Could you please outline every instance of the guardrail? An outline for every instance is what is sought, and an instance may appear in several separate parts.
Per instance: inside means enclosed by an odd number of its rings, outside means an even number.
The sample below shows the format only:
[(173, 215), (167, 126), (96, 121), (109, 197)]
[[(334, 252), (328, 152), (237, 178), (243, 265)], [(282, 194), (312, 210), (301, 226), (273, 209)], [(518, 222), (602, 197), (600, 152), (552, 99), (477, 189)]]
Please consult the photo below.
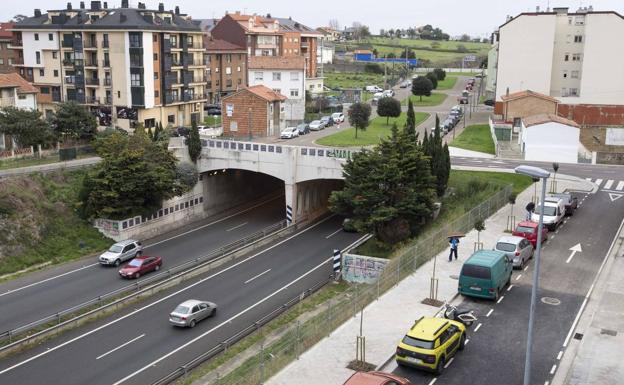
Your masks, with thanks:
[[(67, 324), (78, 320), (95, 312), (117, 304), (117, 303), (140, 295), (144, 292), (165, 283), (181, 274), (185, 274), (202, 267), (206, 264), (210, 264), (225, 258), (235, 251), (251, 245), (270, 235), (286, 228), (288, 224), (283, 220), (246, 237), (212, 251), (205, 255), (173, 267), (158, 274), (152, 275), (142, 280), (115, 290), (90, 300), (35, 321), (4, 332), (0, 334), (0, 343), (9, 343), (4, 346), (0, 347), (0, 353), (57, 329)], [(46, 324), (54, 324), (49, 327), (21, 338), (20, 337)], [(136, 291), (129, 296), (119, 299), (117, 297), (132, 291)], [(78, 313), (94, 306), (96, 308), (83, 314)], [(290, 227), (298, 228), (294, 224)]]

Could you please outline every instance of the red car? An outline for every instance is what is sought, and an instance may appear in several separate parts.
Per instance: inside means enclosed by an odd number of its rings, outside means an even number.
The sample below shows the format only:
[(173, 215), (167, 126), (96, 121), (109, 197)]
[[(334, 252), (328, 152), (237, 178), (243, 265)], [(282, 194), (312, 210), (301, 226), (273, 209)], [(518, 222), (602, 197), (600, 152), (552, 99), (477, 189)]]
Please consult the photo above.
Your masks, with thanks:
[[(512, 233), (512, 235), (522, 237), (530, 241), (534, 248), (536, 248), (538, 231), (538, 223), (531, 221), (523, 221), (518, 224), (516, 228)], [(542, 226), (542, 242), (546, 241), (548, 237), (548, 230), (546, 226)]]
[(343, 385), (411, 385), (411, 383), (408, 379), (394, 375), (394, 374), (375, 371), (370, 372), (357, 372), (352, 375)]
[(152, 271), (158, 271), (162, 265), (162, 258), (157, 256), (140, 256), (133, 259), (118, 272), (122, 278), (138, 278), (142, 275), (148, 273)]

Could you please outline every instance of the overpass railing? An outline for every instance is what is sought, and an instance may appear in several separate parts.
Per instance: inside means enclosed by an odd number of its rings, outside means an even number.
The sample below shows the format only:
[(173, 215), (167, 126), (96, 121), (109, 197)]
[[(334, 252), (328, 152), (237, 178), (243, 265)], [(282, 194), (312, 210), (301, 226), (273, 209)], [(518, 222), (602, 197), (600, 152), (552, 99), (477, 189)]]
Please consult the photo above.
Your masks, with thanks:
[(328, 158), (345, 159), (351, 159), (352, 154), (359, 151), (348, 150), (339, 148), (312, 147), (285, 145), (270, 144), (254, 142), (217, 139), (201, 139), (202, 147), (209, 149), (220, 149), (238, 152), (255, 152), (281, 154), (287, 151), (296, 151), (302, 156), (324, 157)]

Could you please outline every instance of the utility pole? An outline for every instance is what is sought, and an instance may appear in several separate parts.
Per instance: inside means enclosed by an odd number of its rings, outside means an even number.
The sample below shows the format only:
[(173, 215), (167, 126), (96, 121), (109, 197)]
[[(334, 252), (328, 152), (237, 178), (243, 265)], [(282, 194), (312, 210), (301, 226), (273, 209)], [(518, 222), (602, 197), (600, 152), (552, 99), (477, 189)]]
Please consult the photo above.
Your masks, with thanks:
[(387, 55), (384, 55), (384, 63), (383, 61), (384, 69), (384, 90), (388, 89), (387, 88), (387, 68), (386, 61)]

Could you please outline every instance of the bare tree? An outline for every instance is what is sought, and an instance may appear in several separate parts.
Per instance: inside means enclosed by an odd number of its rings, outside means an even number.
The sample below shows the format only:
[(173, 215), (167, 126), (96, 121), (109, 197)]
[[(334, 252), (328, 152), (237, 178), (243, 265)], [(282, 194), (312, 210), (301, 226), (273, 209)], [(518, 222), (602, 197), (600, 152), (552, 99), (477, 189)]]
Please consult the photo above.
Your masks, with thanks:
[(329, 22), (329, 27), (337, 31), (340, 29), (340, 25), (338, 20), (336, 19), (330, 19)]

